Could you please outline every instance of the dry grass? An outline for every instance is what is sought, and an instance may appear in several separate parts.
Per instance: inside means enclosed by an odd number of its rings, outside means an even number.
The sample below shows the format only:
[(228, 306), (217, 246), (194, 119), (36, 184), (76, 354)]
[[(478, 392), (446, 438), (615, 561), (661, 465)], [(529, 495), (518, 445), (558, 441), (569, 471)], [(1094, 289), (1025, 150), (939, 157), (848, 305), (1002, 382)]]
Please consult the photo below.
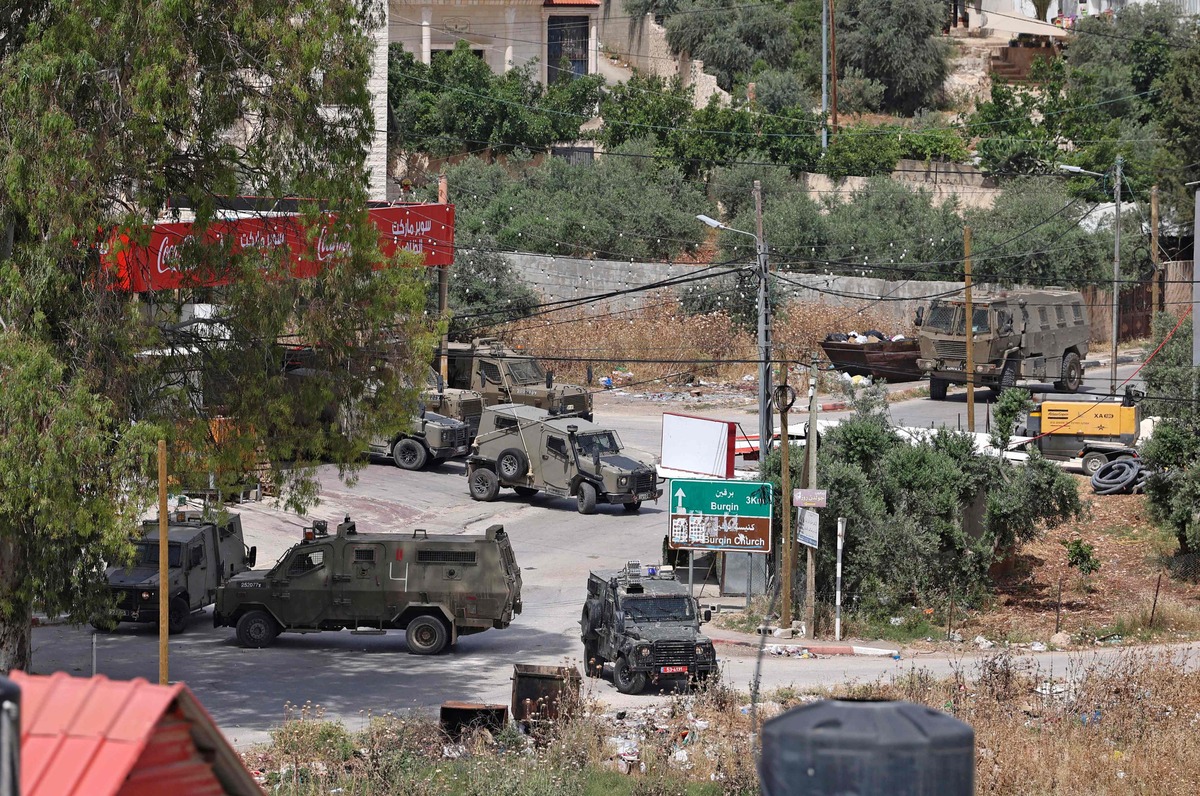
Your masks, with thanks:
[[(647, 307), (615, 315), (608, 309), (574, 309), (511, 323), (492, 331), (506, 340), (524, 345), (564, 380), (582, 384), (590, 361), (597, 379), (610, 374), (618, 386), (663, 380), (674, 385), (700, 381), (732, 383), (755, 373), (757, 354), (755, 335), (737, 326), (725, 312), (688, 316), (674, 297), (659, 295), (647, 299)], [(846, 330), (848, 324), (860, 330), (889, 328), (886, 314), (871, 308), (856, 312), (840, 307), (793, 301), (776, 315), (774, 326), (774, 356), (804, 363), (829, 332)], [(798, 371), (802, 387), (806, 377)]]

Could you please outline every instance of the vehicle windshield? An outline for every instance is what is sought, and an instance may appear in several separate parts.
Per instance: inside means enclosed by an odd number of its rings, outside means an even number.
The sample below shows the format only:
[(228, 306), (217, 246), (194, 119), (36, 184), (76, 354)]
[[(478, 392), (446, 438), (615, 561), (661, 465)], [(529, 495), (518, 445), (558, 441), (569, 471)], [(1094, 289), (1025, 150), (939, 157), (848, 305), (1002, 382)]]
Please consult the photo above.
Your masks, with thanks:
[(546, 374), (538, 362), (532, 359), (519, 359), (507, 363), (507, 367), (510, 378), (519, 385), (531, 385), (544, 382)]
[(937, 332), (948, 333), (956, 333), (956, 326), (961, 328), (961, 321), (959, 317), (959, 308), (953, 305), (934, 303), (930, 307), (927, 319), (923, 322), (924, 327)]
[(668, 597), (649, 597), (627, 598), (622, 600), (621, 606), (627, 620), (637, 623), (642, 622), (687, 621), (695, 618), (692, 603), (687, 597), (678, 596)]
[(575, 444), (580, 455), (589, 458), (598, 453), (603, 456), (619, 453), (621, 449), (620, 441), (615, 432), (607, 431), (578, 434), (575, 438)]
[[(159, 563), (159, 546), (157, 542), (137, 542), (135, 546), (135, 555), (133, 566), (140, 567), (157, 567)], [(181, 545), (177, 543), (169, 543), (168, 552), (168, 567), (181, 567)]]

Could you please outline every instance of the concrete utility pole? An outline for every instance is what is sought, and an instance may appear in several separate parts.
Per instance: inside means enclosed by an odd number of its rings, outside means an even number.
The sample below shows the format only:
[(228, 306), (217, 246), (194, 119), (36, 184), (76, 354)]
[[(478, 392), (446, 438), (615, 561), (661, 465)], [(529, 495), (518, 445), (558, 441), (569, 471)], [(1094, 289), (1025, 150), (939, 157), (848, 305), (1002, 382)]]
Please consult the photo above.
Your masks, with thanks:
[(770, 400), (771, 390), (771, 323), (768, 287), (769, 277), (767, 251), (763, 228), (762, 196), (761, 181), (755, 180), (753, 185), (756, 219), (756, 232), (755, 237), (758, 262), (758, 333), (760, 392), (759, 413), (760, 411), (759, 462), (764, 461), (771, 444), (773, 433), (772, 413)]
[(167, 454), (166, 441), (160, 438), (157, 451), (159, 506), (159, 633), (159, 685), (168, 685), (169, 584), (168, 572), (169, 534), (169, 524), (167, 500)]
[(832, 135), (836, 137), (838, 125), (837, 78), (836, 53), (836, 27), (834, 9), (834, 0), (828, 0), (829, 31), (830, 43), (830, 71), (831, 93), (831, 119)]
[(973, 351), (974, 341), (971, 263), (971, 229), (968, 225), (964, 230), (964, 270), (966, 353), (965, 360), (967, 400), (967, 430), (971, 433), (975, 433), (975, 396), (974, 355)]
[(1159, 224), (1159, 185), (1153, 185), (1151, 189), (1150, 216), (1151, 251), (1152, 269), (1152, 286), (1151, 323), (1155, 313), (1160, 312), (1160, 277)]
[(780, 622), (781, 627), (790, 629), (792, 620), (794, 560), (793, 548), (795, 541), (792, 529), (791, 515), (790, 446), (788, 431), (788, 415), (791, 405), (788, 394), (788, 364), (785, 360), (779, 367), (779, 385), (776, 389), (777, 403), (780, 416), (781, 442), (782, 542), (782, 557), (783, 561), (781, 577), (783, 595)]
[[(817, 489), (817, 463), (816, 448), (818, 402), (817, 397), (818, 375), (818, 360), (815, 351), (812, 356), (810, 372), (809, 403), (809, 417), (806, 438), (806, 489)], [(805, 626), (808, 639), (815, 639), (815, 548), (805, 545), (807, 553), (806, 562), (806, 589)], [(785, 503), (791, 503), (791, 494), (785, 494)], [(795, 533), (789, 528), (789, 534)]]
[(821, 93), (821, 110), (823, 121), (821, 134), (822, 151), (828, 148), (828, 128), (826, 117), (829, 107), (828, 81), (829, 75), (828, 49), (829, 39), (829, 4), (822, 2), (821, 6), (822, 10), (821, 22), (822, 26), (822, 38), (821, 43), (822, 47), (821, 58), (822, 64)]

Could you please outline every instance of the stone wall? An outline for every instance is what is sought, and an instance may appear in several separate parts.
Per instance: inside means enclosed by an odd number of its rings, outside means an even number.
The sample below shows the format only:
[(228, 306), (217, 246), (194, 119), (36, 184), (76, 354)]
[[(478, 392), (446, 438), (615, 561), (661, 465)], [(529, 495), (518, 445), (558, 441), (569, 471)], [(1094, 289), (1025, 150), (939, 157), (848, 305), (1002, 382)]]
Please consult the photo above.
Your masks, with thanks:
[(667, 78), (680, 77), (683, 87), (693, 87), (693, 101), (696, 108), (705, 107), (714, 93), (723, 104), (728, 102), (729, 94), (718, 87), (715, 77), (705, 72), (703, 62), (684, 56), (676, 58), (667, 42), (665, 28), (654, 21), (653, 15), (647, 15), (640, 20), (633, 20), (623, 14), (600, 18), (599, 33), (602, 48), (615, 55), (624, 63), (642, 73)]
[[(963, 208), (991, 208), (1000, 191), (994, 181), (974, 166), (963, 164), (899, 160), (891, 177), (909, 188), (920, 188), (931, 192), (935, 202), (939, 204), (949, 199), (956, 199)], [(801, 181), (806, 191), (815, 199), (831, 194), (843, 199), (865, 186), (869, 178), (852, 176), (836, 181), (821, 173), (805, 173)]]

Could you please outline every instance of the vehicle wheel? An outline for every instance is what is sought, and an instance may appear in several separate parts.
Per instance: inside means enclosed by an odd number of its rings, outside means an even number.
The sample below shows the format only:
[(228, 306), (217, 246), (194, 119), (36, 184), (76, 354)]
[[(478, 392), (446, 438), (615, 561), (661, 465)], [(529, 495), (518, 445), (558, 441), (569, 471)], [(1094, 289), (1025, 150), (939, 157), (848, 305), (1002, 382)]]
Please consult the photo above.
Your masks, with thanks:
[(439, 653), (447, 646), (448, 632), (445, 625), (440, 619), (430, 616), (420, 616), (410, 622), (405, 630), (406, 636), (406, 643), (412, 653), (422, 655), (435, 655)]
[(604, 663), (598, 652), (598, 640), (593, 639), (583, 641), (584, 649), (584, 662), (585, 672), (588, 677), (598, 677), (601, 675)]
[(511, 482), (524, 479), (528, 473), (528, 459), (520, 449), (511, 448), (502, 451), (496, 461), (497, 472), (502, 480)]
[(1019, 364), (1014, 360), (1009, 360), (1004, 366), (1000, 377), (999, 388), (1001, 390), (1013, 388), (1017, 385)]
[(175, 597), (169, 602), (168, 617), (168, 630), (171, 635), (179, 634), (185, 631), (191, 619), (191, 610), (187, 601), (181, 597)]
[(615, 661), (613, 681), (619, 692), (626, 694), (638, 694), (644, 689), (647, 676), (643, 673), (635, 673), (631, 671), (626, 658), (622, 656)]
[(402, 469), (412, 471), (420, 470), (427, 464), (428, 454), (424, 446), (416, 440), (406, 437), (398, 440), (394, 445), (392, 455), (396, 465)]
[(492, 501), (497, 497), (499, 489), (499, 481), (495, 473), (490, 470), (481, 467), (469, 475), (469, 489), (472, 499), (479, 501)]
[(1089, 476), (1094, 475), (1108, 460), (1107, 456), (1098, 452), (1092, 452), (1083, 457), (1082, 462), (1082, 467), (1085, 473)]
[(278, 634), (280, 629), (273, 617), (261, 609), (248, 612), (240, 617), (236, 626), (236, 635), (239, 643), (246, 647), (261, 648), (268, 646)]
[(539, 490), (529, 487), (515, 486), (517, 487), (513, 487), (515, 493), (522, 498), (530, 498), (537, 494)]
[(1083, 369), (1079, 356), (1073, 352), (1069, 352), (1064, 355), (1062, 363), (1061, 379), (1053, 385), (1059, 390), (1074, 393), (1078, 391), (1082, 382)]
[(946, 399), (949, 384), (948, 380), (932, 377), (931, 376), (929, 384), (930, 399), (937, 401), (942, 401)]
[(577, 505), (579, 513), (587, 515), (595, 513), (597, 498), (597, 492), (595, 487), (591, 483), (583, 482), (579, 484), (577, 496)]
[(624, 510), (629, 513), (637, 513), (640, 509), (642, 504), (642, 500), (636, 500), (631, 502), (623, 504)]

